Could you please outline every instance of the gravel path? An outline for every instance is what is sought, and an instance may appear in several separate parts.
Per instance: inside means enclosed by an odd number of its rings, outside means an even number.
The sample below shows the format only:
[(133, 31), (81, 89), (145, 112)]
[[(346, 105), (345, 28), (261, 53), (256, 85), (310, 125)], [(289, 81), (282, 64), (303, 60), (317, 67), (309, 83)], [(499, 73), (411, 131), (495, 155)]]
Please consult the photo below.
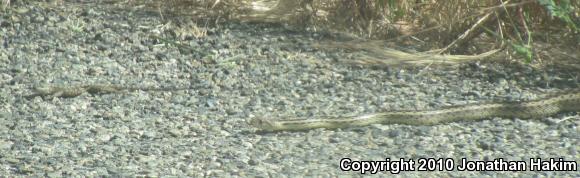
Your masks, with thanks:
[[(541, 70), (515, 64), (484, 62), (443, 68), (405, 67), (392, 67), (377, 69), (336, 63), (337, 59), (353, 59), (353, 52), (314, 50), (307, 45), (313, 41), (333, 40), (324, 33), (290, 31), (275, 25), (227, 23), (192, 21), (186, 17), (172, 17), (134, 7), (123, 7), (119, 5), (69, 2), (59, 5), (29, 1), (15, 5), (0, 16), (0, 174), (6, 176), (137, 176), (277, 177), (281, 174), (291, 177), (311, 176), (315, 177), (360, 176), (359, 172), (341, 172), (339, 166), (341, 158), (356, 160), (390, 160), (429, 158), (440, 159), (453, 158), (458, 165), (461, 158), (472, 160), (492, 160), (502, 158), (509, 161), (528, 161), (532, 158), (560, 158), (580, 162), (580, 119), (559, 120), (578, 114), (570, 113), (547, 118), (545, 122), (499, 118), (478, 122), (465, 122), (431, 126), (377, 125), (359, 128), (257, 134), (247, 122), (249, 118), (258, 117), (285, 118), (370, 113), (385, 110), (424, 109), (497, 100), (530, 100), (563, 89), (578, 87), (578, 72), (549, 68)], [(143, 91), (98, 95), (85, 94), (74, 98), (42, 98), (24, 99), (34, 85), (57, 85), (98, 84), (116, 84), (126, 86), (188, 86), (191, 90), (157, 92)], [(563, 177), (579, 177), (578, 171), (526, 171), (518, 172), (436, 171), (432, 172), (402, 171), (400, 176), (526, 176), (539, 175)], [(390, 171), (383, 171), (374, 176), (388, 176)]]

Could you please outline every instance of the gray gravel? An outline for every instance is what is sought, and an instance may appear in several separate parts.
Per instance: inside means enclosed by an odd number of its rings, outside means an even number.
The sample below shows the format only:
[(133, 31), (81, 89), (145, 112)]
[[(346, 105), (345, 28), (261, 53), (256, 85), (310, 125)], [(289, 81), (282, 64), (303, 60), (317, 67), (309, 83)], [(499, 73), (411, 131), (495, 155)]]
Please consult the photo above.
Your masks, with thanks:
[[(358, 160), (441, 158), (480, 160), (505, 159), (515, 161), (527, 161), (531, 158), (561, 158), (580, 162), (580, 119), (572, 112), (539, 121), (499, 118), (478, 122), (465, 122), (431, 126), (375, 125), (367, 127), (332, 130), (314, 130), (306, 132), (257, 133), (247, 122), (249, 118), (260, 117), (282, 118), (364, 114), (386, 110), (424, 109), (497, 100), (526, 100), (540, 98), (547, 93), (578, 87), (578, 72), (561, 70), (555, 67), (540, 69), (509, 63), (486, 62), (466, 64), (454, 67), (398, 67), (372, 68), (335, 63), (339, 59), (353, 58), (355, 52), (315, 50), (308, 46), (312, 41), (333, 40), (325, 33), (292, 31), (276, 25), (231, 23), (199, 20), (165, 14), (163, 19), (154, 11), (118, 5), (68, 2), (60, 4), (27, 1), (13, 4), (0, 18), (0, 176), (137, 176), (248, 177), (299, 177), (304, 176), (327, 177), (361, 176), (356, 172), (341, 172), (337, 164), (342, 157)], [(96, 83), (132, 86), (189, 86), (192, 90), (159, 92), (143, 91), (98, 95), (85, 94), (74, 98), (42, 98), (24, 99), (35, 85), (71, 85)], [(443, 171), (427, 172), (409, 171), (398, 174), (404, 176), (526, 176), (539, 175), (565, 177), (579, 177), (579, 172), (460, 172)], [(206, 36), (199, 37), (195, 27), (206, 30)], [(377, 176), (389, 176), (389, 172), (380, 172)], [(559, 122), (569, 116), (576, 117)]]

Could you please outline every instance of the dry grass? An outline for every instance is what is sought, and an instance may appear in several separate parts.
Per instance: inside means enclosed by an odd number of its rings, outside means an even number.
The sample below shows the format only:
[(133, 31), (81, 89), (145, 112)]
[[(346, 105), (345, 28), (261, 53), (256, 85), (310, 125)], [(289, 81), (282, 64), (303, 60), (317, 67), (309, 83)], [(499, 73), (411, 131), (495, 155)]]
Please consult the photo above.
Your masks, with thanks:
[[(436, 51), (440, 54), (475, 55), (498, 49), (507, 49), (505, 53), (506, 57), (528, 62), (541, 62), (545, 59), (552, 58), (556, 55), (567, 59), (578, 60), (578, 54), (554, 54), (553, 48), (557, 48), (568, 53), (578, 51), (574, 48), (580, 41), (580, 30), (573, 28), (568, 21), (552, 16), (546, 5), (540, 2), (550, 2), (550, 0), (450, 0), (446, 1), (424, 0), (364, 0), (360, 1), (344, 0), (271, 0), (252, 1), (248, 0), (171, 0), (166, 9), (182, 8), (182, 11), (196, 11), (203, 12), (197, 14), (210, 14), (231, 20), (284, 23), (297, 28), (320, 29), (347, 34), (365, 39), (380, 40), (396, 43), (403, 46), (408, 46), (425, 51)], [(570, 1), (569, 7), (576, 8), (567, 14), (573, 20), (571, 24), (577, 23), (580, 18), (580, 1)], [(557, 5), (561, 5), (565, 0), (552, 0)], [(331, 46), (337, 46), (334, 42)]]
[[(358, 1), (348, 0), (169, 0), (165, 1), (149, 0), (120, 0), (129, 5), (144, 5), (159, 12), (162, 17), (179, 16), (186, 15), (205, 23), (217, 23), (229, 20), (275, 23), (283, 23), (299, 29), (322, 30), (353, 36), (357, 39), (381, 40), (403, 46), (410, 46), (421, 51), (437, 51), (437, 54), (475, 55), (498, 49), (505, 49), (505, 57), (528, 62), (541, 62), (547, 59), (562, 60), (566, 59), (579, 61), (578, 54), (580, 39), (580, 1), (569, 0), (572, 11), (564, 14), (572, 20), (555, 17), (544, 2), (552, 2), (556, 5), (561, 5), (568, 0), (449, 0), (445, 1), (427, 0), (362, 0)], [(10, 6), (10, 0), (2, 0), (3, 6)], [(193, 33), (203, 36), (203, 31)], [(375, 48), (384, 48), (389, 46), (375, 46)], [(333, 42), (331, 46), (340, 46)]]

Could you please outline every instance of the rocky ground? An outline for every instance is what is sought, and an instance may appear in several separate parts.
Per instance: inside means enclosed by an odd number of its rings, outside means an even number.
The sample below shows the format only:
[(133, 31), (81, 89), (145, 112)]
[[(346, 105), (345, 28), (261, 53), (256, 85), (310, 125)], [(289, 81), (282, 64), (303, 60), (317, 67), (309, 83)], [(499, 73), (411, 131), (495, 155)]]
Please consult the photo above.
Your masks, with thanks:
[[(359, 177), (359, 172), (342, 172), (338, 165), (342, 157), (357, 160), (413, 159), (426, 158), (442, 159), (453, 158), (458, 165), (461, 158), (472, 160), (492, 160), (527, 161), (531, 158), (561, 158), (580, 162), (580, 121), (574, 113), (566, 113), (539, 121), (499, 118), (478, 122), (463, 122), (429, 126), (383, 125), (333, 130), (320, 129), (304, 132), (259, 133), (246, 122), (252, 117), (266, 117), (274, 119), (362, 114), (390, 110), (418, 110), (498, 100), (526, 100), (540, 98), (551, 92), (578, 87), (578, 72), (551, 67), (539, 69), (515, 63), (497, 62), (481, 62), (449, 67), (391, 67), (373, 68), (337, 63), (338, 59), (354, 58), (356, 52), (317, 50), (307, 45), (315, 41), (332, 40), (332, 36), (321, 32), (298, 31), (271, 24), (248, 24), (195, 20), (182, 16), (163, 15), (137, 7), (126, 7), (116, 4), (78, 2), (50, 3), (27, 1), (13, 4), (0, 15), (0, 176), (107, 176), (278, 177), (282, 175), (289, 177)], [(34, 86), (43, 85), (69, 86), (84, 84), (113, 84), (125, 86), (154, 87), (178, 86), (192, 89), (179, 91), (138, 91), (97, 95), (85, 94), (72, 98), (44, 97), (25, 98)], [(539, 175), (563, 177), (578, 177), (578, 171), (527, 171), (517, 172), (437, 171), (431, 172), (405, 171), (397, 174), (403, 176), (526, 176)], [(376, 174), (383, 177), (392, 174), (386, 171)]]

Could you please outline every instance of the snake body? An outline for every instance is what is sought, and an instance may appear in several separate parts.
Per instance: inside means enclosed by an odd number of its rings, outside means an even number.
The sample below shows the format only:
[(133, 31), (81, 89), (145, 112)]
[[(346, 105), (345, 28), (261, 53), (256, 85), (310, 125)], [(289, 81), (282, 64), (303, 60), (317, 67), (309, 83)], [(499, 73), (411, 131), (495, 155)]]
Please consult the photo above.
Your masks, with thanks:
[(395, 124), (418, 125), (431, 125), (450, 122), (465, 121), (476, 121), (495, 117), (508, 118), (533, 119), (537, 119), (563, 112), (569, 112), (580, 111), (580, 90), (573, 90), (575, 91), (562, 92), (542, 99), (522, 102), (505, 102), (487, 103), (471, 105), (465, 105), (433, 110), (411, 111), (390, 111), (351, 117), (346, 116), (340, 117), (312, 119), (272, 120), (265, 118), (253, 118), (249, 123), (262, 131), (270, 132), (277, 131), (296, 131), (320, 128), (325, 128), (330, 129), (363, 126), (374, 124)]
[(34, 93), (30, 95), (26, 96), (26, 98), (33, 98), (37, 96), (42, 96), (40, 97), (49, 96), (56, 97), (69, 98), (76, 97), (85, 93), (94, 94), (119, 93), (125, 91), (134, 91), (138, 90), (147, 91), (172, 91), (192, 89), (190, 87), (136, 87), (124, 86), (120, 85), (100, 84), (90, 84), (88, 85), (59, 86), (38, 86), (34, 87)]

